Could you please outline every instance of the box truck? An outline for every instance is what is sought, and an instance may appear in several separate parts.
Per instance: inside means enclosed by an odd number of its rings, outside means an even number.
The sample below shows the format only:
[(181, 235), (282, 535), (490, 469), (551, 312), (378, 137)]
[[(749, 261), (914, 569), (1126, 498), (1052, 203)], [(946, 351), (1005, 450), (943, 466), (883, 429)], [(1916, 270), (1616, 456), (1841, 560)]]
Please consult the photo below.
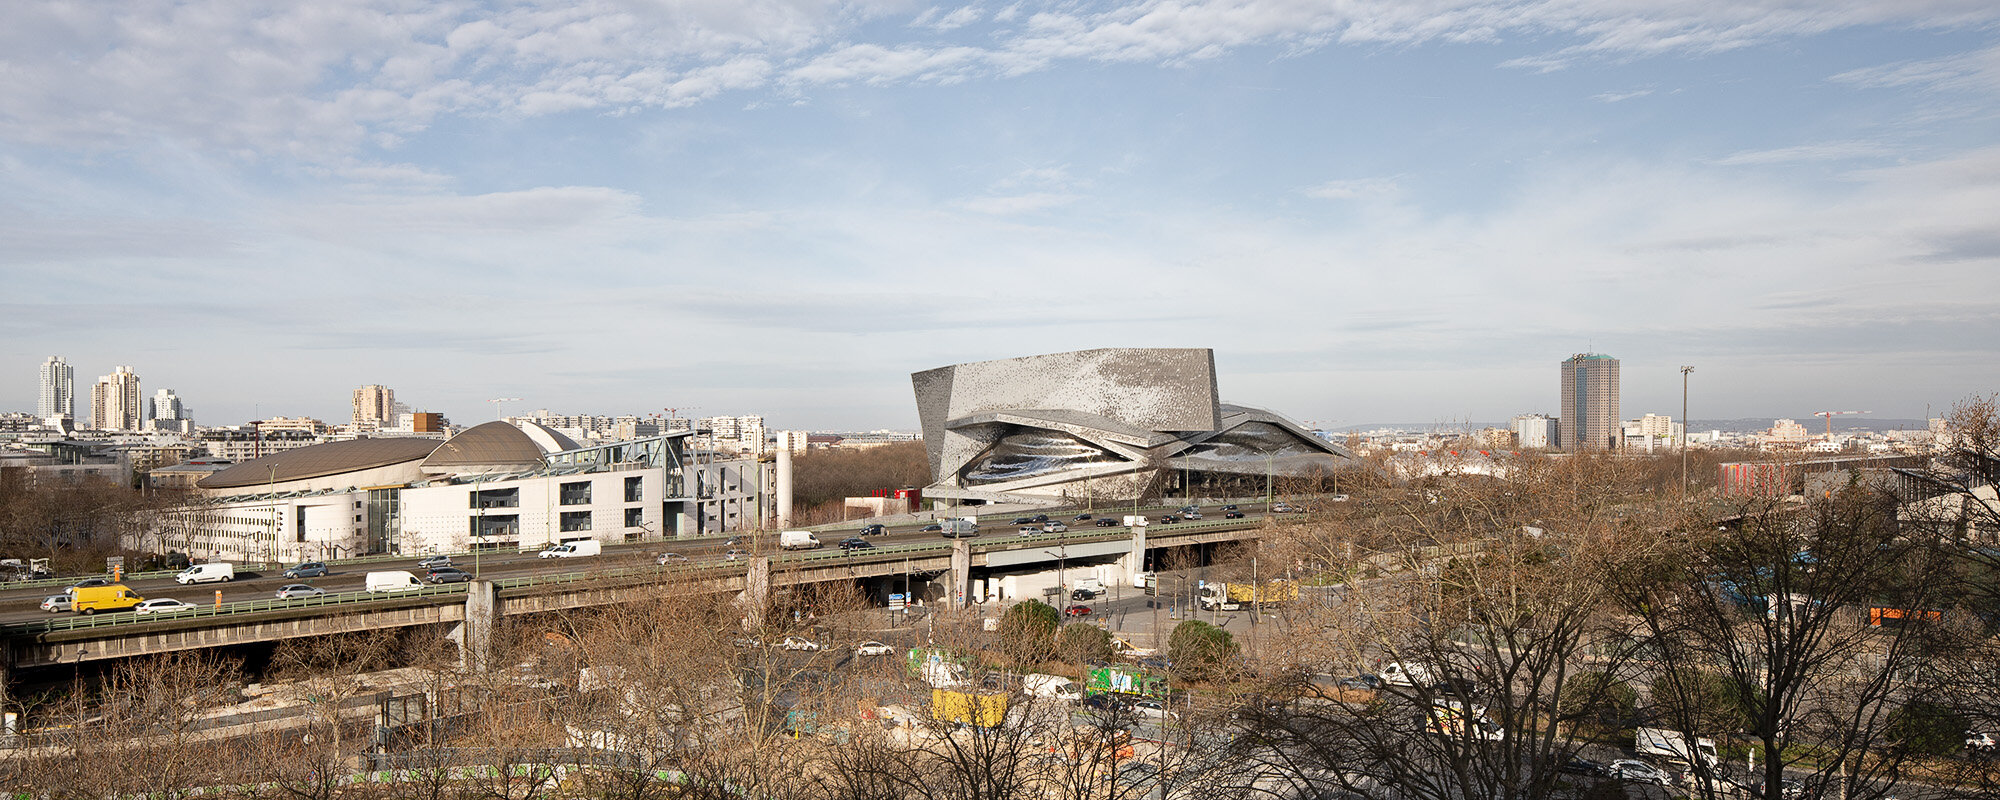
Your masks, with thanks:
[(780, 533), (779, 548), (786, 550), (813, 549), (821, 548), (821, 542), (813, 532), (807, 531), (784, 531)]
[[(1694, 760), (1688, 747), (1688, 741), (1682, 732), (1666, 729), (1640, 727), (1635, 730), (1635, 751), (1641, 755), (1648, 755), (1670, 759), (1693, 765)], [(1712, 769), (1720, 762), (1714, 739), (1697, 737), (1694, 741), (1694, 753), (1698, 753), (1703, 762)]]
[(1213, 610), (1218, 607), (1228, 610), (1235, 610), (1246, 604), (1264, 606), (1284, 603), (1296, 599), (1298, 592), (1296, 584), (1289, 580), (1275, 579), (1265, 583), (1262, 587), (1251, 583), (1208, 582), (1201, 586), (1198, 597), (1199, 604), (1205, 610)]
[(146, 600), (121, 584), (114, 584), (106, 586), (76, 588), (72, 601), (72, 611), (83, 614), (93, 614), (100, 610), (111, 611), (130, 608)]
[(176, 582), (182, 585), (207, 582), (225, 582), (233, 580), (235, 576), (233, 565), (229, 563), (204, 563), (190, 566), (175, 576)]
[(1067, 701), (1081, 700), (1084, 693), (1083, 688), (1067, 677), (1044, 674), (1029, 674), (1023, 676), (1023, 690), (1028, 695)]
[(580, 540), (552, 545), (538, 554), (538, 558), (558, 558), (595, 556), (602, 553), (602, 542), (595, 540)]
[(415, 575), (407, 571), (368, 572), (365, 577), (365, 588), (368, 593), (379, 593), (416, 590), (422, 588), (423, 584)]

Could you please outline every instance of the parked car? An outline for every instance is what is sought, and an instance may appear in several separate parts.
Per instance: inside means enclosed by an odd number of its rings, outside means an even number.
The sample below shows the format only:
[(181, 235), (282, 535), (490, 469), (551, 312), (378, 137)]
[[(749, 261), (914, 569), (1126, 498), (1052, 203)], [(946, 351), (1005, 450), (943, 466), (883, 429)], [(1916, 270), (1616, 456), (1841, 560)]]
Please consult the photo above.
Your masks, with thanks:
[(467, 582), (472, 580), (472, 574), (457, 568), (448, 566), (431, 569), (427, 574), (427, 580), (433, 584), (441, 584), (453, 582)]
[(866, 540), (858, 537), (850, 537), (852, 538), (843, 539), (839, 544), (842, 550), (875, 549), (874, 545)]
[(879, 656), (890, 655), (894, 652), (891, 646), (875, 641), (867, 641), (858, 645), (855, 650), (855, 656)]
[(1087, 513), (1083, 513), (1075, 516), (1073, 521), (1089, 521), (1093, 519), (1093, 514)]
[(323, 590), (306, 584), (290, 584), (281, 587), (276, 593), (277, 599), (295, 599), (321, 596), (327, 593)]
[(799, 636), (788, 636), (779, 641), (779, 645), (782, 649), (790, 651), (804, 651), (809, 652), (821, 650), (821, 646), (817, 643)]
[(690, 559), (686, 556), (678, 553), (670, 552), (666, 552), (658, 555), (655, 559), (656, 565), (667, 565), (673, 563), (677, 563), (688, 562)]
[(887, 529), (885, 525), (879, 524), (869, 524), (861, 527), (858, 535), (863, 536), (867, 536), (882, 535), (887, 533)]
[(283, 577), (290, 579), (297, 579), (313, 577), (323, 577), (329, 574), (327, 566), (322, 562), (305, 562), (286, 568), (283, 573)]
[(1094, 525), (1097, 527), (1116, 527), (1120, 524), (1117, 519), (1110, 517), (1103, 517), (1095, 520)]
[(1068, 526), (1062, 522), (1056, 521), (1045, 522), (1041, 527), (1042, 531), (1050, 533), (1060, 533), (1068, 531)]
[(1607, 768), (1603, 763), (1578, 757), (1574, 757), (1559, 766), (1559, 770), (1564, 773), (1596, 777), (1607, 777)]
[(1084, 617), (1089, 615), (1093, 612), (1090, 607), (1082, 605), (1071, 605), (1064, 610), (1065, 614), (1072, 617)]
[(46, 597), (40, 604), (41, 610), (49, 612), (69, 612), (73, 610), (73, 602), (69, 595), (65, 594)]
[(133, 607), (133, 612), (138, 615), (166, 614), (192, 611), (200, 608), (194, 604), (171, 598), (157, 598), (143, 601)]
[(1664, 787), (1671, 784), (1671, 775), (1665, 770), (1646, 762), (1630, 759), (1621, 759), (1611, 762), (1606, 768), (1605, 774), (1609, 777), (1623, 781), (1639, 783), (1651, 783)]
[(1072, 600), (1094, 600), (1097, 596), (1097, 592), (1093, 590), (1084, 588), (1076, 588), (1069, 593)]
[(102, 577), (92, 577), (80, 580), (72, 584), (66, 588), (65, 593), (74, 596), (76, 589), (109, 586), (113, 584), (110, 579)]
[(420, 560), (417, 564), (418, 568), (428, 570), (443, 567), (448, 567), (452, 566), (452, 559), (447, 555), (435, 555)]

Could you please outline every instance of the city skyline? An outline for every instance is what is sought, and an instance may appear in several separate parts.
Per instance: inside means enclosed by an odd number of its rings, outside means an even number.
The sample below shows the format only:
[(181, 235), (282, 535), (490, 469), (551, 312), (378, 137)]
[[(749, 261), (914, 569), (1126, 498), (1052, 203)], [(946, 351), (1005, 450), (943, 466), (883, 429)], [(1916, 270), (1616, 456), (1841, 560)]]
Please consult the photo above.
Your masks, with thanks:
[(1698, 418), (1795, 417), (1838, 408), (1916, 419), (1992, 390), (2000, 353), (2000, 136), (2000, 7), (1971, 1), (1618, 5), (1500, 2), (955, 4), (679, 3), (342, 4), (253, 10), (205, 0), (128, 7), (19, 3), (0, 38), (0, 179), (1, 409), (37, 409), (36, 366), (56, 352), (87, 377), (129, 364), (152, 386), (172, 386), (211, 425), (282, 415), (347, 420), (353, 387), (377, 383), (457, 421), (492, 420), (491, 398), (520, 397), (511, 410), (761, 412), (778, 428), (915, 429), (906, 374), (940, 364), (1107, 347), (1213, 347), (1222, 401), (1260, 401), (1319, 427), (1559, 413), (1545, 365), (1579, 351), (1619, 355), (1623, 415), (1680, 414), (1681, 365), (1693, 365), (1689, 413)]

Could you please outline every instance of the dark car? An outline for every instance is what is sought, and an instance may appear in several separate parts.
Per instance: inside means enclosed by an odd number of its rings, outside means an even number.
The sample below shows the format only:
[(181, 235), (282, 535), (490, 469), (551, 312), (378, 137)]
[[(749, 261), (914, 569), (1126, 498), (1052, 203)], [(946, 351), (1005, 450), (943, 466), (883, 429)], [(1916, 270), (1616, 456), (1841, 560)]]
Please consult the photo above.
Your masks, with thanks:
[(1029, 525), (1037, 522), (1038, 521), (1031, 517), (1021, 517), (1013, 520), (1011, 524), (1016, 525)]
[(283, 574), (284, 578), (296, 579), (312, 577), (322, 577), (329, 574), (327, 566), (322, 562), (304, 562), (285, 569)]
[(66, 593), (73, 595), (77, 589), (107, 586), (112, 584), (111, 579), (100, 577), (91, 577), (76, 582), (67, 587)]
[(1097, 592), (1089, 589), (1079, 588), (1071, 591), (1070, 596), (1072, 600), (1094, 600), (1097, 596)]
[(931, 523), (920, 529), (920, 532), (931, 533), (943, 531), (943, 526), (939, 523)]
[(1119, 521), (1114, 518), (1108, 517), (1095, 519), (1094, 525), (1098, 527), (1115, 527), (1120, 525)]
[(1245, 514), (1240, 511), (1225, 511), (1223, 515), (1224, 519), (1240, 519), (1245, 518)]
[(1470, 699), (1477, 697), (1481, 694), (1481, 690), (1477, 682), (1471, 679), (1459, 677), (1441, 680), (1429, 686), (1429, 691), (1436, 694)]
[(1565, 773), (1595, 777), (1607, 777), (1607, 768), (1603, 763), (1578, 757), (1569, 759), (1559, 767), (1560, 771)]
[(866, 540), (858, 537), (854, 537), (841, 540), (839, 544), (842, 550), (874, 549), (874, 545)]
[(1033, 522), (1038, 523), (1048, 522), (1050, 518), (1047, 514), (1037, 514), (1032, 519)]
[(1237, 511), (1239, 507), (1235, 504), (1229, 504), (1221, 507), (1221, 510), (1226, 512), (1231, 511)]
[(1082, 617), (1090, 615), (1093, 611), (1090, 607), (1082, 605), (1073, 605), (1066, 608), (1064, 612), (1066, 615), (1074, 617)]
[(1362, 674), (1343, 679), (1338, 682), (1339, 687), (1345, 689), (1379, 690), (1387, 683), (1378, 675), (1364, 673)]
[(1084, 514), (1079, 514), (1074, 517), (1073, 521), (1088, 521), (1093, 519), (1093, 515), (1089, 513), (1082, 513)]
[(1181, 518), (1176, 515), (1172, 514), (1161, 515), (1156, 521), (1161, 524), (1170, 524), (1179, 522)]
[(433, 584), (440, 584), (454, 582), (467, 582), (473, 579), (471, 574), (455, 567), (440, 567), (430, 570), (427, 574), (427, 580)]
[(881, 535), (887, 532), (885, 525), (879, 524), (869, 524), (861, 527), (859, 531), (860, 536), (868, 536)]

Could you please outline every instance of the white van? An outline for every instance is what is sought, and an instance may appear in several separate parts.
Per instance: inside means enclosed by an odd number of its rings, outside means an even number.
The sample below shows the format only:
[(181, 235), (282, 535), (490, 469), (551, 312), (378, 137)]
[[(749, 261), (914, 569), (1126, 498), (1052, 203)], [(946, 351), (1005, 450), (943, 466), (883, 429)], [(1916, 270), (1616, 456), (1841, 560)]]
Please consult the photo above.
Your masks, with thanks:
[(365, 588), (368, 593), (378, 593), (416, 590), (424, 586), (415, 575), (407, 571), (368, 572), (365, 577)]
[(232, 581), (235, 576), (233, 565), (229, 563), (205, 563), (191, 566), (177, 574), (175, 578), (176, 582), (182, 585), (195, 583)]
[(1029, 674), (1023, 676), (1023, 691), (1031, 696), (1042, 697), (1072, 702), (1081, 700), (1084, 695), (1083, 689), (1073, 681), (1065, 677), (1045, 674)]
[(781, 549), (789, 550), (806, 549), (816, 549), (821, 547), (821, 542), (812, 531), (782, 531), (780, 535), (779, 545)]
[(602, 543), (597, 540), (580, 540), (553, 545), (537, 554), (539, 558), (560, 558), (594, 556), (602, 553)]
[(1428, 665), (1418, 662), (1410, 662), (1396, 661), (1383, 666), (1379, 672), (1380, 677), (1388, 684), (1404, 686), (1429, 686), (1438, 682), (1437, 672)]

